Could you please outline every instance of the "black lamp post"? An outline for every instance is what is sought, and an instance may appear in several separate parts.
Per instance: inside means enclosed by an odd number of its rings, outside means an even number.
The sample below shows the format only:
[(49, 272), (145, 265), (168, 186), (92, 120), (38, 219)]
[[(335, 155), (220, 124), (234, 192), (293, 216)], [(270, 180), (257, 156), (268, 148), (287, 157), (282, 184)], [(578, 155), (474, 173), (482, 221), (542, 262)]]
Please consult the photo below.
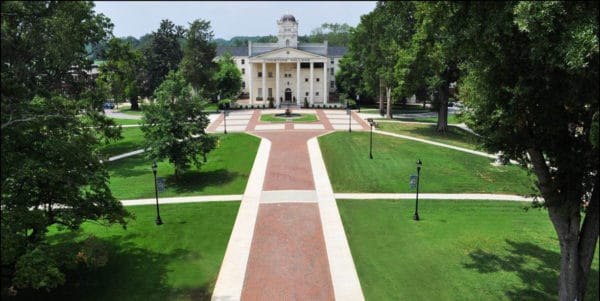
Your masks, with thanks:
[(156, 199), (156, 208), (157, 212), (156, 225), (162, 225), (163, 223), (161, 219), (159, 211), (158, 194), (157, 182), (156, 178), (157, 170), (157, 164), (154, 162), (152, 165), (152, 169), (154, 176), (155, 191)]
[(416, 203), (415, 213), (413, 217), (414, 220), (419, 221), (418, 206), (418, 200), (419, 188), (420, 172), (422, 164), (421, 160), (419, 158), (416, 163), (417, 171), (417, 178)]
[(376, 125), (376, 124), (372, 118), (368, 118), (367, 121), (369, 122), (370, 126), (370, 150), (369, 155), (370, 159), (373, 159), (372, 152), (372, 136), (373, 138), (372, 132), (373, 126)]
[(358, 112), (360, 113), (360, 107), (359, 103), (360, 95), (359, 97), (358, 93), (356, 97), (357, 103)]

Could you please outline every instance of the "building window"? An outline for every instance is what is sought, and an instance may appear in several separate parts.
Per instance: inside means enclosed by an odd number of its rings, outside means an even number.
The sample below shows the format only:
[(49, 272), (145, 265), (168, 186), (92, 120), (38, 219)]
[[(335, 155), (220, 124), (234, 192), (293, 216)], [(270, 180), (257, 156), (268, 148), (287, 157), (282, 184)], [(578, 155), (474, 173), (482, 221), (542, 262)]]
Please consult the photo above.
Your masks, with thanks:
[(245, 59), (241, 59), (241, 63), (242, 65), (245, 64)]
[(330, 63), (333, 64), (334, 64), (334, 60), (331, 60)]
[(268, 72), (268, 77), (271, 78), (273, 77), (272, 72)]
[(245, 89), (246, 87), (246, 85), (244, 81), (242, 83), (242, 88)]
[(268, 88), (268, 97), (272, 97), (272, 88)]
[(309, 96), (309, 92), (307, 92), (306, 91), (305, 96)]
[(305, 82), (308, 82), (308, 78), (305, 78)]
[(319, 96), (319, 92), (315, 92), (315, 95), (318, 96)]
[(330, 81), (330, 88), (334, 88), (335, 86), (335, 82), (334, 81)]
[(316, 81), (319, 82), (321, 80), (318, 78), (316, 78)]
[(334, 68), (331, 68), (330, 71), (330, 75), (334, 75)]
[(242, 68), (241, 71), (242, 74), (245, 74), (245, 68)]
[(259, 78), (262, 77), (262, 72), (258, 72), (258, 76)]
[(262, 91), (263, 93), (262, 88), (258, 88), (258, 94), (257, 92), (258, 96), (258, 97), (262, 97)]

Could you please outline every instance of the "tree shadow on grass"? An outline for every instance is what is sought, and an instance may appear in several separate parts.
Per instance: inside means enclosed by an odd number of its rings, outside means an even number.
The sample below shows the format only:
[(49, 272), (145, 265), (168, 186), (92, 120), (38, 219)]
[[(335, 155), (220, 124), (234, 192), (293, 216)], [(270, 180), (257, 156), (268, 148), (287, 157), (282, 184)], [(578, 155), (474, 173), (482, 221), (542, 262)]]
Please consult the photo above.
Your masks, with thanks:
[[(480, 250), (472, 251), (469, 255), (473, 263), (464, 264), (465, 268), (474, 269), (483, 274), (495, 273), (501, 271), (515, 273), (522, 281), (524, 287), (510, 289), (505, 292), (506, 296), (512, 300), (557, 300), (558, 284), (560, 265), (560, 254), (542, 248), (532, 243), (524, 242), (517, 242), (506, 240), (508, 255), (498, 255)], [(597, 300), (598, 294), (598, 270), (591, 269), (588, 287), (587, 300)]]
[(194, 192), (207, 187), (218, 187), (229, 183), (235, 180), (240, 174), (236, 172), (231, 172), (225, 169), (217, 169), (219, 170), (205, 171), (189, 171), (180, 175), (179, 180), (173, 175), (166, 177), (166, 185), (178, 194), (183, 193)]
[(200, 287), (177, 289), (168, 285), (167, 276), (170, 271), (167, 267), (171, 259), (192, 256), (189, 251), (181, 249), (176, 250), (168, 254), (162, 254), (138, 247), (132, 243), (123, 237), (102, 240), (108, 250), (108, 262), (106, 266), (92, 270), (84, 268), (68, 273), (66, 284), (50, 292), (30, 290), (21, 290), (18, 295), (7, 300), (93, 300), (114, 300), (151, 301), (179, 299), (194, 300), (210, 300), (212, 287), (210, 283)]
[[(136, 177), (144, 175), (148, 175), (152, 179), (152, 170), (151, 168), (152, 162), (145, 157), (144, 154), (139, 154), (130, 157), (119, 160), (108, 162), (106, 164), (107, 170), (113, 172), (113, 175), (116, 176), (125, 178), (128, 177)], [(145, 165), (149, 168), (147, 170), (135, 169), (136, 167)]]

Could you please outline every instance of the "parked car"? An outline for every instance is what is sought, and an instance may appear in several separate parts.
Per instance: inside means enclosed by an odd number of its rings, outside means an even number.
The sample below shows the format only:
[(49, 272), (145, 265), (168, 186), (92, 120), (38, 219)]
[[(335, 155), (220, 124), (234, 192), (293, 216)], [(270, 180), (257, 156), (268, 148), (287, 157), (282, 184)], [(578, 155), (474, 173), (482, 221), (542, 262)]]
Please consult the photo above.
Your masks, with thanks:
[(108, 109), (114, 109), (115, 105), (112, 103), (106, 102), (108, 103), (105, 103), (103, 104), (103, 108)]
[(448, 102), (448, 107), (454, 107), (454, 102)]

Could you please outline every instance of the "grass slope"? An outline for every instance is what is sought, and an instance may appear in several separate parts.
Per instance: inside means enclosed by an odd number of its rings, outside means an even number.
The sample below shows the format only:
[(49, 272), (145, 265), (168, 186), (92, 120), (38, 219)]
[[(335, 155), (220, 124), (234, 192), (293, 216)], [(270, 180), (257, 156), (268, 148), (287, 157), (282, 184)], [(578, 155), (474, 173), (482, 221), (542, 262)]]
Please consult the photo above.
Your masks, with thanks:
[(420, 191), (434, 193), (491, 193), (530, 194), (535, 192), (532, 177), (518, 166), (491, 166), (492, 159), (418, 142), (381, 135), (373, 133), (373, 159), (369, 159), (369, 132), (337, 132), (319, 138), (320, 146), (332, 185), (335, 192), (414, 192), (409, 186), (409, 176), (416, 173), (415, 161), (420, 158), (423, 163), (420, 182)]
[(239, 207), (240, 202), (214, 202), (212, 203), (201, 203), (161, 205), (160, 210), (164, 224), (160, 226), (153, 224), (156, 215), (155, 206), (135, 206), (126, 208), (135, 215), (136, 219), (128, 224), (127, 231), (119, 226), (106, 227), (91, 223), (84, 224), (82, 232), (73, 236), (73, 232), (55, 234), (50, 237), (54, 243), (78, 240), (92, 234), (101, 239), (108, 248), (108, 264), (98, 270), (82, 271), (78, 274), (68, 275), (67, 285), (50, 294), (42, 292), (23, 292), (17, 300), (86, 300), (95, 301), (140, 300), (144, 301), (159, 300), (209, 300), (214, 286)]
[(387, 122), (380, 122), (378, 125), (378, 129), (384, 131), (395, 133), (438, 142), (460, 147), (477, 150), (479, 150), (478, 145), (478, 137), (458, 127), (448, 127), (448, 131), (445, 133), (441, 133), (436, 130), (436, 125), (403, 123)]
[[(522, 210), (527, 204), (510, 202), (420, 200), (419, 213), (422, 220), (418, 222), (412, 220), (414, 201), (376, 200), (339, 200), (338, 205), (354, 260), (366, 300), (557, 300), (557, 285), (560, 263), (558, 240), (546, 212), (538, 209)], [(598, 300), (598, 251), (593, 264), (589, 283), (587, 300)]]
[(137, 150), (143, 148), (144, 137), (140, 127), (127, 127), (122, 129), (122, 133), (123, 139), (111, 142), (110, 144), (106, 145), (101, 148), (101, 152), (108, 157), (114, 156), (125, 153)]
[[(204, 195), (243, 194), (256, 154), (260, 139), (250, 135), (239, 133), (233, 133), (225, 135), (219, 135), (222, 146), (209, 153), (207, 162), (199, 170), (194, 167), (181, 175), (179, 180), (175, 179), (173, 166), (166, 161), (157, 162), (158, 168), (157, 177), (165, 178), (165, 191), (158, 194), (162, 197)], [(154, 183), (151, 167), (152, 161), (147, 159), (143, 154), (106, 163), (110, 178), (110, 188), (116, 198), (123, 199), (154, 198)]]

